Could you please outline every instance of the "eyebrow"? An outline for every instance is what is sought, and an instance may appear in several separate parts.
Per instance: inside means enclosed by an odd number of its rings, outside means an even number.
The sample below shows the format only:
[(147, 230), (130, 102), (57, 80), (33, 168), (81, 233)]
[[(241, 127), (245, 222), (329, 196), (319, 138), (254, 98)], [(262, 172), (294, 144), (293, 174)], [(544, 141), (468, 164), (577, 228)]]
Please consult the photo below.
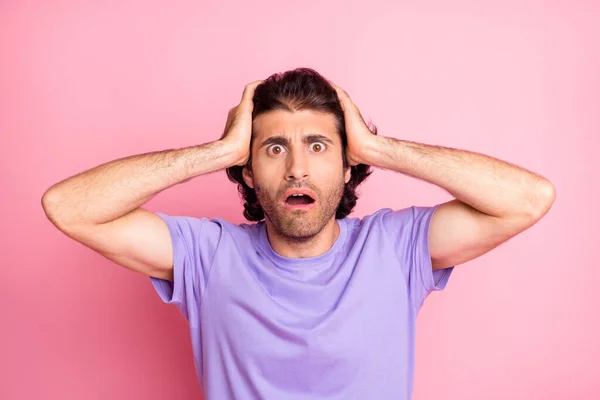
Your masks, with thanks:
[[(324, 135), (320, 134), (316, 134), (308, 134), (303, 137), (302, 140), (305, 144), (316, 142), (325, 142), (331, 145), (334, 145), (334, 142), (328, 137)], [(259, 148), (269, 145), (274, 144), (279, 144), (285, 146), (289, 146), (289, 141), (286, 137), (282, 136), (273, 136), (266, 139), (260, 144)]]

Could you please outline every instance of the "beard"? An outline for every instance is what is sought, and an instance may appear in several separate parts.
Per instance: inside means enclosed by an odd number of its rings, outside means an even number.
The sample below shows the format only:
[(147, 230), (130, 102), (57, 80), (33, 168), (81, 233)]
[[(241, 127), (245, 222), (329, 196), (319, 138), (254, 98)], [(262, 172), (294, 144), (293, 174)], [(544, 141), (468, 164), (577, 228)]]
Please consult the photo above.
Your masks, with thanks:
[[(286, 239), (298, 242), (305, 242), (315, 237), (331, 220), (334, 216), (343, 196), (345, 183), (342, 177), (323, 190), (321, 190), (309, 183), (287, 185), (279, 190), (274, 197), (270, 195), (264, 186), (256, 184), (255, 189), (258, 200), (264, 212), (265, 216), (272, 224), (276, 231), (275, 233), (279, 236)], [(286, 209), (281, 205), (280, 200), (284, 192), (291, 188), (295, 189), (302, 188), (307, 188), (313, 191), (316, 197), (314, 207), (308, 210), (301, 210), (291, 211)]]

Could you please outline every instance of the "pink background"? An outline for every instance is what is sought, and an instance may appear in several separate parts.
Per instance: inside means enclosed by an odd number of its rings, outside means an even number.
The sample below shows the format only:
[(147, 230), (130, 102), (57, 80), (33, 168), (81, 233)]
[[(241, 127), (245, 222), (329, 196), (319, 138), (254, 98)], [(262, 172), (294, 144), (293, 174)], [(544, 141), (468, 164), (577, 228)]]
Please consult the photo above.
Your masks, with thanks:
[[(204, 143), (220, 137), (229, 108), (238, 103), (244, 84), (298, 66), (311, 66), (346, 89), (365, 115), (376, 123), (383, 135), (477, 151), (515, 163), (550, 178), (558, 190), (553, 210), (537, 225), (488, 254), (457, 268), (445, 292), (430, 295), (419, 317), (415, 399), (600, 399), (600, 344), (598, 239), (600, 92), (600, 7), (590, 2), (497, 2), (483, 5), (478, 2), (393, 2), (388, 0), (316, 2), (202, 2), (174, 1), (102, 1), (2, 2), (0, 6), (0, 161), (3, 265), (0, 269), (0, 399), (190, 399), (202, 396), (195, 374), (187, 325), (174, 307), (162, 304), (147, 278), (130, 272), (64, 236), (46, 220), (39, 199), (54, 182), (107, 161), (132, 154)], [(237, 191), (221, 171), (166, 190), (145, 206), (152, 210), (182, 215), (219, 216), (243, 223)], [(364, 185), (354, 216), (362, 216), (382, 207), (400, 208), (414, 204), (431, 205), (451, 198), (440, 188), (401, 174), (379, 170)]]

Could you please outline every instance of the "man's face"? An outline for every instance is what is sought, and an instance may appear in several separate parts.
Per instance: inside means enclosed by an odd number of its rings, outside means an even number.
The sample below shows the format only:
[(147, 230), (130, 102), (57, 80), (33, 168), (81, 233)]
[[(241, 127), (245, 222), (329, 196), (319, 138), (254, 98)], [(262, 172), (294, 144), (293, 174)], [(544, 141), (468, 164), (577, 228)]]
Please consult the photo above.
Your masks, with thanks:
[[(266, 220), (271, 223), (279, 235), (300, 240), (309, 238), (319, 233), (328, 222), (332, 220), (342, 197), (344, 186), (350, 179), (350, 168), (343, 169), (342, 146), (341, 139), (336, 129), (336, 120), (332, 114), (304, 110), (291, 113), (280, 109), (262, 114), (254, 119), (253, 126), (256, 135), (252, 145), (252, 171), (244, 170), (244, 181), (255, 190), (259, 201), (264, 211)], [(304, 195), (287, 195), (304, 190)]]

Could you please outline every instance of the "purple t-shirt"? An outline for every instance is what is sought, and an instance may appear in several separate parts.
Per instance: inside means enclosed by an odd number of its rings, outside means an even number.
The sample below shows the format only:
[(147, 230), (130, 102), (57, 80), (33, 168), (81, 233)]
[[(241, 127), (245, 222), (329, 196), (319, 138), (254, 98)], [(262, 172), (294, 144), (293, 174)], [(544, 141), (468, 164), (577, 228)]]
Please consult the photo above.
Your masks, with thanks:
[(383, 209), (363, 218), (347, 218), (339, 220), (340, 233), (335, 243), (325, 254), (310, 258), (286, 258), (274, 252), (267, 238), (264, 222), (235, 225), (219, 218), (211, 219), (157, 214), (165, 220), (170, 230), (174, 252), (174, 283), (151, 277), (153, 285), (164, 302), (176, 305), (189, 324), (196, 370), (207, 400), (220, 399), (312, 399), (379, 399), (410, 399), (413, 390), (416, 317), (429, 292), (444, 289), (454, 267), (433, 272), (428, 245), (429, 222), (439, 204), (433, 207), (412, 207), (399, 210)]

